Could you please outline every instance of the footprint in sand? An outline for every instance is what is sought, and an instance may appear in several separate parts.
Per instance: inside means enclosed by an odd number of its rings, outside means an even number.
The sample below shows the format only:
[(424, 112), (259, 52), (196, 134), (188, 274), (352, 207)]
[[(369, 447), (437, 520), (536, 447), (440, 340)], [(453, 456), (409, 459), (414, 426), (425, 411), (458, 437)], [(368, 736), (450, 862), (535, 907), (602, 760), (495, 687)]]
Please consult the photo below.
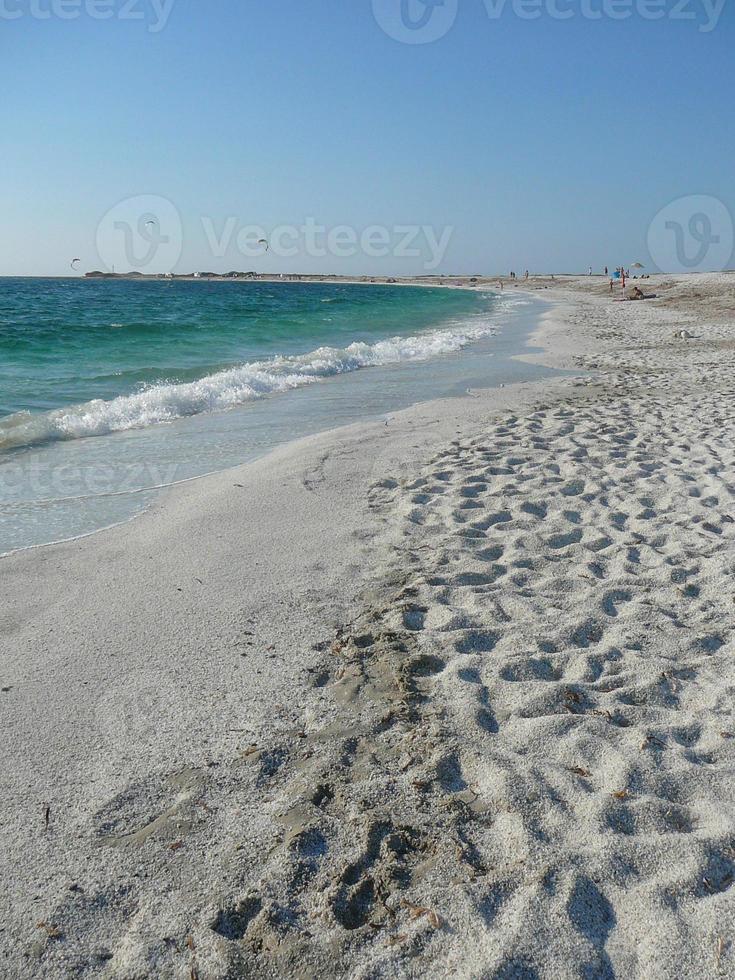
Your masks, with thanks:
[(547, 514), (547, 506), (544, 504), (538, 504), (530, 502), (524, 502), (520, 507), (521, 512), (534, 516), (541, 520), (545, 518)]
[(262, 900), (257, 896), (253, 895), (245, 898), (237, 904), (220, 910), (211, 925), (211, 930), (224, 938), (233, 942), (243, 940), (250, 924), (262, 910)]
[(536, 680), (548, 682), (561, 680), (562, 672), (552, 664), (550, 660), (543, 658), (529, 658), (507, 666), (500, 671), (500, 678), (512, 682), (521, 682)]
[(457, 652), (461, 654), (482, 653), (492, 652), (499, 641), (499, 635), (488, 631), (468, 631), (464, 636), (455, 643), (455, 648)]
[(583, 536), (583, 531), (578, 528), (572, 531), (551, 535), (547, 540), (547, 546), (555, 550), (560, 550), (580, 542)]
[(578, 496), (584, 493), (586, 483), (582, 480), (574, 480), (567, 483), (559, 489), (564, 496)]
[(619, 613), (618, 606), (631, 601), (632, 597), (631, 592), (624, 590), (616, 590), (606, 594), (603, 599), (602, 603), (602, 607), (605, 614), (612, 618), (617, 617)]
[(603, 625), (591, 619), (584, 622), (571, 633), (570, 640), (576, 646), (582, 648), (586, 648), (601, 641), (604, 631)]
[(452, 584), (458, 587), (473, 586), (477, 587), (492, 584), (499, 577), (501, 577), (505, 570), (500, 566), (496, 566), (499, 572), (490, 574), (471, 572), (465, 572), (458, 575), (453, 579)]
[(481, 530), (485, 530), (502, 523), (507, 523), (513, 520), (510, 511), (499, 511), (501, 512), (492, 513), (482, 520), (473, 523), (473, 527)]

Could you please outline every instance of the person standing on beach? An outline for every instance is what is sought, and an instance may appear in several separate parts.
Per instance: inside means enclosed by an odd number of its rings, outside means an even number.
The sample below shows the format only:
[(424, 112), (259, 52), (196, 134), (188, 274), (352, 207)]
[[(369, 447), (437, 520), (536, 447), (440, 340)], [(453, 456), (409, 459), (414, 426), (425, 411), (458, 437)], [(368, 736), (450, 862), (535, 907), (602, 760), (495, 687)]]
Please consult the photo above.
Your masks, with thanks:
[(593, 272), (592, 266), (589, 266), (588, 275), (591, 276), (592, 276)]

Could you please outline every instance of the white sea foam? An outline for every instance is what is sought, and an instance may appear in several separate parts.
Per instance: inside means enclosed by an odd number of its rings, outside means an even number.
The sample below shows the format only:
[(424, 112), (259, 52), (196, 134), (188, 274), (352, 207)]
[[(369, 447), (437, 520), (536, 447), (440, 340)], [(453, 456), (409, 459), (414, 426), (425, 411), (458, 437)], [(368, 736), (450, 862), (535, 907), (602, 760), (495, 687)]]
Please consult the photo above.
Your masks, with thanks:
[(368, 367), (389, 365), (405, 361), (418, 361), (458, 351), (470, 344), (497, 332), (496, 326), (490, 320), (478, 319), (461, 322), (413, 336), (388, 338), (372, 344), (357, 341), (345, 348), (323, 347), (302, 355), (278, 356), (265, 360), (251, 362), (207, 376), (190, 383), (160, 383), (108, 401), (96, 400), (43, 414), (17, 413), (0, 421), (0, 451), (49, 441), (82, 438), (169, 422), (186, 416), (229, 409), (252, 400), (313, 384), (330, 377)]

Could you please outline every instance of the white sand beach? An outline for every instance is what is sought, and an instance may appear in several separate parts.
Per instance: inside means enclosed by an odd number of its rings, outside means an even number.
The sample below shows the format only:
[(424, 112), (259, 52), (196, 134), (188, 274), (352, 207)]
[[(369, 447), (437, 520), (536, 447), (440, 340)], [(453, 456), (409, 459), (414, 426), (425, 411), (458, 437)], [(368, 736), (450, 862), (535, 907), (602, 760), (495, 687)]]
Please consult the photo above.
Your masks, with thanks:
[(613, 303), (604, 279), (530, 279), (524, 286), (550, 302), (531, 357), (574, 371), (573, 376), (420, 404), (383, 421), (359, 424), (294, 443), (258, 462), (177, 488), (138, 520), (80, 540), (0, 559), (0, 703), (2, 768), (0, 802), (0, 976), (10, 978), (392, 978), (735, 978), (735, 273), (647, 279), (651, 301)]

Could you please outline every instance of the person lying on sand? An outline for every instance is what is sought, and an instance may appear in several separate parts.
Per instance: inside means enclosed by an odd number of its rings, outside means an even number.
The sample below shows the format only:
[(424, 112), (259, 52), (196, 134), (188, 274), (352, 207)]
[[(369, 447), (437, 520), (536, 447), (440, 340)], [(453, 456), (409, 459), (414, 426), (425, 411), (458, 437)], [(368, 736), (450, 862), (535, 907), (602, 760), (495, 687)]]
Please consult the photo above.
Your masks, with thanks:
[(657, 294), (645, 294), (637, 285), (629, 295), (625, 295), (617, 299), (613, 300), (613, 302), (624, 302), (638, 300), (656, 299)]

